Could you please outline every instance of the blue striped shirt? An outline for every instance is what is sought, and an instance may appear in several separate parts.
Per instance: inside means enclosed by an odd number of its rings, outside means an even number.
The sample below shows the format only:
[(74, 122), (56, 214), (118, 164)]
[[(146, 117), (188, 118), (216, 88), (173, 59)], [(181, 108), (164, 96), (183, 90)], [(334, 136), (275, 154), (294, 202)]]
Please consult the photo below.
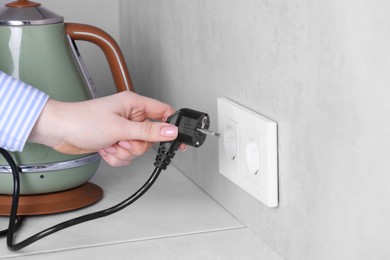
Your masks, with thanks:
[(32, 87), (27, 84), (8, 75), (0, 71), (0, 147), (12, 151), (22, 151), (32, 129), (48, 99), (48, 95)]

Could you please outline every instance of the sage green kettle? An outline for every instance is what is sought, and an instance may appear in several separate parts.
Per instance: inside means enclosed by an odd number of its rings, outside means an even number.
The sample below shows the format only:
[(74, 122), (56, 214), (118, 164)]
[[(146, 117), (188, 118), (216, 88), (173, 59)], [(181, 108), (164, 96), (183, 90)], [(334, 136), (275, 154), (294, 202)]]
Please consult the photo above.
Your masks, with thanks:
[[(79, 40), (86, 41), (96, 44), (101, 48), (107, 59), (118, 91), (134, 91), (121, 50), (113, 38), (99, 28), (87, 25), (71, 23), (64, 23), (64, 19), (37, 3), (25, 0), (21, 0), (6, 4), (0, 11), (0, 70), (33, 86), (48, 94), (53, 99), (72, 102), (85, 100), (95, 97), (94, 87), (75, 44)], [(21, 194), (35, 194), (50, 193), (74, 188), (88, 181), (95, 173), (99, 164), (100, 158), (98, 153), (83, 155), (67, 155), (59, 153), (52, 149), (41, 145), (28, 143), (22, 152), (17, 152), (12, 154), (20, 169), (21, 189)], [(11, 194), (13, 185), (10, 169), (5, 160), (0, 159), (0, 194)]]

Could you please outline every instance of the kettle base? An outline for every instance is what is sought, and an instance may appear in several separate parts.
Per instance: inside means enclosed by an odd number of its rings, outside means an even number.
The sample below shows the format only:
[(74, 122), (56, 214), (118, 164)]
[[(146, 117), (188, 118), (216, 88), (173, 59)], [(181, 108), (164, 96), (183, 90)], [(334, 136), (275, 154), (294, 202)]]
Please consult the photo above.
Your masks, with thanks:
[[(57, 213), (70, 211), (83, 208), (91, 205), (99, 201), (103, 196), (103, 190), (98, 185), (88, 182), (80, 186), (69, 190), (67, 190), (48, 194), (26, 195), (21, 195), (19, 199), (18, 216), (39, 215), (44, 215)], [(9, 216), (12, 202), (12, 195), (0, 195), (0, 216)]]

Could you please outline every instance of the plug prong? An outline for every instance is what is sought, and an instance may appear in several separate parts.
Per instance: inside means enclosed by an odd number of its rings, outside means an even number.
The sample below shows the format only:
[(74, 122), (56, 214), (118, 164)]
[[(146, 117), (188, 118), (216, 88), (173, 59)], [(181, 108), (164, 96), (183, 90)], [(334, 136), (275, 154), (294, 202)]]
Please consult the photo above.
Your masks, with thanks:
[(201, 128), (197, 128), (197, 132), (198, 131), (205, 134), (210, 135), (217, 136), (218, 138), (221, 134), (216, 132)]

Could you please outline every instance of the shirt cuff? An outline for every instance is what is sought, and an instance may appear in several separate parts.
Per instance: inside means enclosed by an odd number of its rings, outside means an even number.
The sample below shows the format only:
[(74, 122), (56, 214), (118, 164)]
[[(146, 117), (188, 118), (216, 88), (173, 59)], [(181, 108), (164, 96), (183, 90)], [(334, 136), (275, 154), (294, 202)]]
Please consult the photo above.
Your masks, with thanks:
[(10, 151), (22, 151), (32, 130), (48, 99), (48, 95), (41, 91), (23, 82), (1, 72), (0, 73), (0, 147)]

